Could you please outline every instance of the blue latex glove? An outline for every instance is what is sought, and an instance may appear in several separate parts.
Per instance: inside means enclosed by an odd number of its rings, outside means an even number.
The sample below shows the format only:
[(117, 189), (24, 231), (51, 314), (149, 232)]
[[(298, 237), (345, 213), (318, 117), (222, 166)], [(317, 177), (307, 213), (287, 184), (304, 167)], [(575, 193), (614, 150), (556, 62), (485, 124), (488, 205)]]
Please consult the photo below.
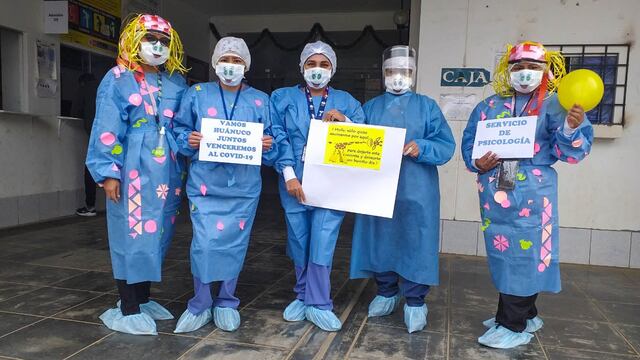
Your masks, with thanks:
[[(542, 319), (538, 316), (535, 317), (527, 320), (526, 325), (526, 327), (524, 331), (529, 333), (533, 333), (537, 331), (542, 328), (543, 324), (544, 324)], [(483, 324), (486, 328), (490, 328), (496, 326), (497, 324), (495, 321), (495, 317), (484, 321)]]
[(292, 322), (302, 321), (306, 319), (305, 314), (306, 305), (300, 300), (296, 299), (288, 305), (284, 311), (283, 316), (284, 320)]
[(308, 306), (305, 311), (305, 315), (307, 319), (320, 328), (325, 331), (333, 332), (341, 330), (342, 324), (338, 317), (330, 310), (322, 310), (312, 306)]
[(124, 316), (119, 308), (114, 308), (106, 311), (99, 317), (101, 319), (105, 326), (112, 330), (133, 335), (157, 335), (156, 325), (154, 320), (148, 315), (144, 313), (142, 313)]
[(231, 332), (237, 330), (240, 325), (240, 314), (236, 309), (224, 307), (215, 307), (213, 311), (213, 315), (214, 321), (216, 326), (222, 330)]
[[(169, 320), (174, 319), (174, 316), (165, 308), (156, 302), (151, 300), (147, 303), (139, 305), (141, 312), (149, 315), (152, 319), (157, 320)], [(117, 307), (120, 308), (121, 302), (119, 299), (116, 304)]]
[(427, 317), (428, 309), (426, 304), (419, 307), (415, 307), (409, 306), (406, 303), (404, 306), (404, 321), (408, 331), (410, 333), (423, 330), (427, 323)]
[(204, 326), (212, 320), (212, 314), (211, 309), (207, 309), (200, 314), (196, 315), (193, 314), (187, 309), (181, 316), (178, 321), (175, 328), (174, 333), (183, 333), (195, 331), (199, 329)]
[(400, 297), (397, 294), (391, 297), (386, 297), (378, 295), (373, 299), (369, 305), (368, 312), (368, 317), (372, 317), (383, 316), (389, 315), (396, 310), (399, 304)]
[(517, 333), (498, 325), (487, 330), (485, 334), (478, 338), (478, 342), (483, 345), (494, 348), (505, 349), (509, 349), (521, 345), (529, 343), (533, 336), (532, 334), (525, 332)]

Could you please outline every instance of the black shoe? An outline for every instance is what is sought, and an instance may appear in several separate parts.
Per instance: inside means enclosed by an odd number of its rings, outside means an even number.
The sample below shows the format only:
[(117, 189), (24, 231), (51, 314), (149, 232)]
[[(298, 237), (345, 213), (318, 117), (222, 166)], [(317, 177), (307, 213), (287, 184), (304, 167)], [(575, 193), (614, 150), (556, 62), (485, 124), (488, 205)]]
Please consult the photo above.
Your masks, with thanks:
[(97, 215), (96, 211), (94, 207), (89, 208), (85, 207), (83, 207), (76, 210), (76, 214), (79, 216), (88, 217), (93, 217)]

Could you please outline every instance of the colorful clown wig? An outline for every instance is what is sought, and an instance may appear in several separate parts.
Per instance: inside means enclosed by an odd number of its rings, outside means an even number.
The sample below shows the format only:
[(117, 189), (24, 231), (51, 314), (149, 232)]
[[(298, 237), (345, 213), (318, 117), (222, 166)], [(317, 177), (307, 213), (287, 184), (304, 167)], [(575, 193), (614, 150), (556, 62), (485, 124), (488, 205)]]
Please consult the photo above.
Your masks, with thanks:
[(549, 94), (556, 91), (561, 78), (566, 75), (565, 60), (560, 51), (547, 51), (542, 44), (537, 42), (525, 41), (514, 46), (509, 44), (506, 49), (505, 53), (501, 58), (495, 70), (492, 85), (496, 94), (505, 97), (513, 96), (515, 92), (510, 83), (510, 78), (509, 69), (510, 65), (522, 61), (538, 62), (546, 64), (546, 72), (543, 78), (542, 84), (546, 84), (546, 88)]
[(184, 74), (187, 70), (182, 63), (184, 55), (183, 46), (177, 33), (172, 27), (170, 23), (161, 17), (156, 15), (136, 14), (128, 21), (122, 30), (119, 41), (118, 63), (129, 69), (138, 71), (140, 63), (143, 62), (139, 55), (139, 51), (142, 40), (148, 32), (157, 32), (165, 35), (170, 38), (169, 47), (169, 57), (164, 66), (171, 73), (177, 71)]

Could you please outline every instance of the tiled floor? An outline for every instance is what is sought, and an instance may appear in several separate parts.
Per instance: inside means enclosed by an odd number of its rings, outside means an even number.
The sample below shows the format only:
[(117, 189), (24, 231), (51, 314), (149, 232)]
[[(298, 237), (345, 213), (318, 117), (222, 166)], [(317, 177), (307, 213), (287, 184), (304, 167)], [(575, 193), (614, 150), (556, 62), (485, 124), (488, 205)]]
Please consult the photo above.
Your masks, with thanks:
[[(173, 335), (174, 321), (158, 321), (159, 337), (138, 337), (115, 333), (101, 326), (98, 315), (116, 302), (117, 298), (110, 270), (104, 218), (76, 219), (4, 232), (0, 237), (0, 359), (344, 359), (599, 359), (640, 359), (640, 270), (634, 270), (587, 266), (563, 265), (564, 291), (558, 295), (541, 295), (538, 306), (546, 324), (529, 345), (506, 351), (498, 351), (479, 346), (475, 339), (484, 331), (481, 322), (493, 314), (497, 301), (484, 258), (442, 255), (441, 260), (441, 284), (428, 295), (428, 330), (410, 335), (405, 331), (401, 311), (385, 318), (366, 319), (366, 309), (376, 290), (370, 281), (348, 281), (349, 236), (352, 226), (352, 218), (347, 218), (336, 253), (333, 282), (336, 311), (344, 321), (343, 331), (336, 333), (325, 333), (306, 323), (286, 323), (282, 319), (281, 311), (293, 297), (291, 289), (294, 279), (291, 264), (284, 254), (285, 230), (280, 209), (263, 204), (278, 204), (276, 199), (264, 200), (255, 225), (251, 244), (238, 289), (241, 300), (242, 326), (236, 333), (222, 332), (210, 324), (190, 335)], [(165, 265), (164, 281), (152, 287), (153, 296), (177, 317), (182, 313), (191, 294), (191, 282), (188, 259), (191, 228), (183, 215)]]

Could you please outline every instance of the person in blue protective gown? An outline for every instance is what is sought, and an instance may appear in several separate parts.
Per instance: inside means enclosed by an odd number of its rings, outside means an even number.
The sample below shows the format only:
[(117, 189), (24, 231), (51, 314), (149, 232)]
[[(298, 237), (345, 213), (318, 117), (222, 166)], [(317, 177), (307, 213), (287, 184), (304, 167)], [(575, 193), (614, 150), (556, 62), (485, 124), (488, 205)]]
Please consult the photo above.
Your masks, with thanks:
[(437, 166), (450, 161), (455, 149), (455, 142), (451, 131), (437, 103), (431, 98), (410, 91), (416, 75), (415, 51), (407, 46), (393, 46), (383, 53), (383, 75), (385, 82), (386, 92), (363, 105), (367, 124), (406, 128), (406, 137), (393, 216), (389, 219), (365, 215), (356, 215), (351, 258), (351, 278), (375, 278), (377, 285), (377, 295), (370, 304), (368, 313), (369, 317), (389, 315), (398, 307), (401, 295), (405, 296), (404, 319), (409, 333), (421, 330), (427, 325), (427, 309), (425, 298), (431, 285), (439, 285), (439, 250), (440, 198)]
[(308, 206), (303, 204), (305, 200), (304, 193), (300, 180), (303, 174), (304, 157), (310, 121), (335, 121), (360, 123), (364, 122), (364, 115), (359, 102), (346, 92), (332, 88), (328, 85), (337, 68), (336, 54), (330, 46), (319, 41), (305, 45), (300, 57), (300, 69), (305, 79), (306, 85), (282, 88), (274, 91), (271, 97), (271, 116), (274, 126), (278, 131), (274, 131), (275, 141), (278, 146), (279, 158), (276, 164), (276, 170), (280, 173), (279, 188), (281, 202), (284, 209), (288, 232), (287, 253), (294, 263), (296, 275), (296, 284), (294, 288), (296, 299), (285, 309), (283, 317), (288, 321), (302, 321), (306, 319), (326, 331), (338, 331), (341, 327), (341, 322), (332, 311), (333, 305), (330, 294), (330, 274), (334, 251), (340, 227), (344, 217), (345, 212)]
[(92, 129), (86, 163), (95, 181), (103, 186), (107, 197), (107, 217), (109, 244), (113, 271), (120, 297), (117, 307), (106, 311), (99, 317), (109, 329), (127, 333), (156, 335), (155, 320), (172, 319), (172, 314), (155, 302), (149, 300), (151, 282), (160, 282), (162, 261), (174, 232), (174, 224), (181, 198), (184, 159), (178, 153), (176, 144), (170, 130), (173, 125), (173, 116), (186, 89), (185, 79), (179, 74), (187, 71), (182, 65), (182, 45), (176, 32), (166, 20), (154, 15), (138, 15), (125, 26), (120, 37), (118, 65), (106, 74), (98, 89), (95, 119)]
[[(198, 151), (202, 137), (201, 128), (202, 118), (211, 118), (263, 123), (265, 134), (271, 134), (269, 98), (265, 93), (251, 87), (242, 81), (251, 64), (250, 52), (244, 40), (232, 37), (224, 37), (217, 43), (212, 58), (212, 63), (219, 81), (193, 85), (186, 93), (175, 119), (176, 125), (174, 129), (181, 153), (192, 158), (186, 189), (191, 206), (191, 218), (193, 225), (193, 238), (191, 246), (191, 268), (193, 276), (195, 296), (188, 301), (188, 307), (178, 321), (175, 332), (180, 333), (197, 330), (213, 319), (217, 327), (225, 331), (234, 331), (240, 326), (240, 316), (237, 309), (240, 301), (235, 295), (236, 286), (244, 261), (261, 191), (261, 181), (260, 166), (198, 161)], [(263, 151), (263, 164), (272, 164), (278, 152), (272, 148), (272, 136), (264, 134), (262, 143)], [(211, 293), (212, 282), (220, 282), (220, 288), (214, 300)]]
[[(508, 47), (497, 68), (493, 84), (496, 94), (479, 103), (473, 111), (463, 135), (461, 151), (467, 168), (476, 173), (482, 223), (489, 267), (494, 284), (500, 293), (496, 317), (483, 322), (488, 329), (478, 340), (481, 345), (497, 348), (510, 348), (530, 342), (533, 333), (542, 327), (543, 321), (538, 315), (535, 303), (538, 293), (545, 291), (556, 293), (561, 290), (559, 263), (559, 238), (557, 172), (550, 166), (559, 160), (573, 165), (585, 158), (590, 150), (593, 137), (592, 127), (580, 106), (575, 105), (567, 112), (561, 107), (554, 91), (565, 72), (564, 59), (559, 52), (548, 51), (539, 43), (526, 42)], [(488, 152), (478, 159), (472, 159), (476, 129), (479, 121), (522, 116), (537, 116), (533, 158), (524, 159), (500, 159), (497, 154)]]

